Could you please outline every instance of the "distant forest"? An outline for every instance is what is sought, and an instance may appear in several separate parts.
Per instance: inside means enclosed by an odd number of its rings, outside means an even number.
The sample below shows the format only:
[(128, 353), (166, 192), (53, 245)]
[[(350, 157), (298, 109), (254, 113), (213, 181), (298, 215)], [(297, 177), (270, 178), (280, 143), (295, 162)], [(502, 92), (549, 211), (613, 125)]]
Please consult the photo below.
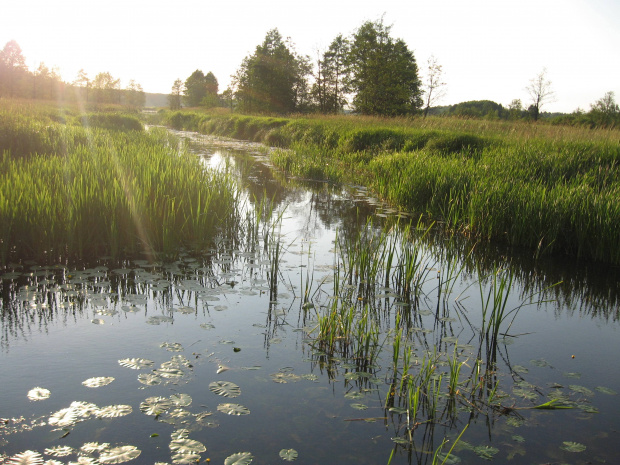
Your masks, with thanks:
[(349, 38), (339, 34), (314, 60), (297, 52), (290, 38), (283, 38), (276, 28), (268, 31), (263, 42), (256, 46), (254, 53), (244, 58), (227, 88), (221, 92), (214, 73), (196, 69), (188, 78), (175, 80), (165, 100), (161, 94), (146, 94), (140, 84), (131, 79), (125, 88), (108, 72), (102, 72), (91, 78), (82, 69), (71, 83), (63, 82), (57, 70), (42, 63), (34, 70), (28, 70), (20, 46), (14, 41), (8, 42), (0, 53), (0, 97), (47, 99), (96, 103), (118, 104), (135, 109), (151, 106), (167, 106), (171, 109), (225, 107), (232, 112), (273, 115), (318, 113), (323, 114), (350, 113), (383, 116), (429, 115), (510, 120), (533, 120), (544, 119), (553, 123), (599, 127), (620, 127), (620, 110), (612, 91), (591, 104), (589, 110), (578, 109), (570, 114), (544, 112), (544, 107), (555, 99), (553, 89), (544, 69), (525, 86), (529, 100), (515, 99), (506, 106), (489, 100), (463, 102), (448, 106), (439, 106), (446, 89), (441, 65), (433, 55), (420, 69), (413, 53), (402, 39), (392, 38), (391, 29), (380, 21), (366, 21)]

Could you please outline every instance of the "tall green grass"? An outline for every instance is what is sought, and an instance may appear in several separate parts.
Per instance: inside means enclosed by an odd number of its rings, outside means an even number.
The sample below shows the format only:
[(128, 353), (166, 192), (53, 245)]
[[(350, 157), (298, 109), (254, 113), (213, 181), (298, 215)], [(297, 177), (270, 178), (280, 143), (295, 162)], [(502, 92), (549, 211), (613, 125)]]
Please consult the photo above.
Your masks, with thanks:
[(530, 248), (536, 256), (547, 254), (562, 254), (620, 264), (620, 234), (616, 225), (620, 223), (620, 130), (589, 130), (551, 125), (438, 118), (416, 119), (386, 119), (359, 117), (332, 117), (274, 118), (180, 112), (166, 112), (163, 120), (174, 127), (251, 140), (282, 148), (271, 153), (272, 162), (281, 169), (297, 177), (364, 184), (385, 200), (398, 207), (433, 218), (447, 230), (486, 240), (500, 241), (513, 246)]
[[(231, 177), (225, 174), (209, 172), (163, 129), (148, 133), (127, 129), (123, 123), (113, 131), (92, 127), (69, 126), (47, 119), (35, 111), (14, 112), (11, 108), (0, 110), (0, 226), (0, 262), (34, 259), (55, 262), (75, 259), (88, 260), (106, 256), (117, 258), (143, 254), (152, 259), (167, 255), (173, 255), (182, 247), (200, 249), (207, 246), (236, 215), (237, 189)], [(104, 118), (108, 123), (117, 117)]]

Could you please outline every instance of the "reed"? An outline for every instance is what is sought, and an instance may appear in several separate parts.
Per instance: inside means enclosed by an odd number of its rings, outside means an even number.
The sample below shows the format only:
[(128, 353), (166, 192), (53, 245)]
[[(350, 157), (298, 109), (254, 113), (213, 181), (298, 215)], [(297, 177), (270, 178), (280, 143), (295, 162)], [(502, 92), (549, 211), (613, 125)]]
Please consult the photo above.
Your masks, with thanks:
[[(33, 259), (43, 263), (71, 260), (90, 260), (105, 256), (114, 257), (144, 255), (150, 259), (173, 255), (182, 247), (200, 249), (210, 244), (227, 222), (237, 222), (237, 189), (230, 175), (206, 171), (174, 138), (162, 130), (142, 131), (110, 131), (96, 128), (71, 126), (50, 120), (26, 108), (14, 114), (2, 113), (0, 176), (0, 260), (3, 264), (14, 260)], [(35, 142), (25, 142), (29, 133)]]
[(566, 254), (620, 264), (620, 239), (616, 226), (620, 220), (620, 132), (616, 130), (597, 130), (516, 122), (468, 120), (452, 118), (435, 118), (305, 117), (282, 119), (234, 115), (230, 116), (184, 113), (164, 114), (169, 124), (231, 136), (242, 137), (291, 150), (275, 150), (271, 156), (275, 165), (296, 176), (364, 184), (385, 200), (401, 208), (439, 220), (438, 224), (453, 232), (530, 248), (539, 256), (546, 254)]

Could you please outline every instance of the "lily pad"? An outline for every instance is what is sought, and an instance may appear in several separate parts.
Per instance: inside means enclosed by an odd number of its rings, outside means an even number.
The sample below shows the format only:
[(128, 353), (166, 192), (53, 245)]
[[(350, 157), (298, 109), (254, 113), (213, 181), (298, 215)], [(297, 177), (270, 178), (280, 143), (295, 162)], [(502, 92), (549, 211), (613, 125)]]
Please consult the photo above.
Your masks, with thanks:
[(43, 458), (38, 452), (27, 450), (11, 457), (7, 463), (11, 465), (39, 465), (43, 464)]
[(109, 449), (104, 451), (100, 454), (99, 461), (104, 464), (112, 464), (123, 463), (134, 459), (138, 457), (142, 452), (134, 446), (127, 445)]
[(144, 413), (148, 415), (159, 415), (170, 409), (173, 405), (172, 401), (168, 398), (160, 397), (150, 397), (140, 404), (140, 410)]
[(613, 390), (609, 388), (601, 386), (594, 388), (599, 392), (610, 395), (614, 395), (618, 394)]
[(478, 446), (473, 448), (474, 453), (484, 460), (491, 460), (499, 451), (498, 449), (490, 446)]
[(201, 442), (187, 438), (180, 438), (171, 441), (169, 445), (171, 451), (176, 453), (185, 454), (198, 454), (206, 451), (206, 448)]
[(48, 389), (43, 388), (39, 387), (35, 387), (28, 392), (27, 396), (30, 400), (37, 401), (46, 399), (50, 397), (51, 393)]
[(576, 453), (585, 451), (586, 450), (586, 446), (582, 444), (575, 442), (565, 441), (561, 447), (560, 445), (560, 449), (570, 452)]
[(354, 403), (350, 405), (353, 408), (357, 410), (364, 410), (368, 409), (368, 406), (364, 404), (358, 403)]
[(99, 409), (95, 414), (98, 418), (113, 418), (125, 416), (130, 414), (133, 410), (130, 405), (125, 405), (120, 404), (114, 405), (105, 406)]
[(78, 414), (76, 410), (69, 407), (60, 410), (54, 413), (49, 417), (48, 422), (49, 425), (61, 427), (74, 425), (78, 419)]
[(441, 452), (437, 454), (438, 463), (448, 465), (455, 465), (461, 462), (461, 458), (453, 454)]
[(86, 380), (82, 382), (83, 385), (90, 388), (95, 388), (107, 385), (113, 382), (115, 378), (113, 377), (94, 377)]
[(149, 374), (143, 373), (138, 376), (138, 381), (143, 384), (148, 385), (156, 385), (160, 384), (162, 380), (161, 377), (155, 374)]
[(252, 462), (254, 456), (249, 452), (239, 452), (241, 453), (236, 453), (229, 456), (225, 459), (224, 465), (247, 465)]
[(569, 385), (569, 389), (572, 391), (583, 394), (589, 396), (590, 396), (594, 395), (593, 391), (583, 386), (577, 385)]
[(171, 401), (177, 406), (187, 406), (191, 405), (192, 401), (192, 397), (187, 394), (180, 393), (182, 394), (174, 394), (170, 396)]
[(293, 461), (298, 458), (298, 453), (296, 450), (292, 449), (282, 449), (279, 453), (279, 455), (283, 460), (288, 461)]
[(125, 367), (137, 370), (153, 366), (153, 361), (145, 359), (137, 358), (125, 358), (127, 359), (122, 359), (117, 362), (121, 365)]
[(68, 446), (57, 446), (50, 448), (46, 448), (44, 452), (47, 455), (49, 455), (57, 457), (62, 457), (70, 455), (74, 453), (75, 453), (75, 451), (72, 447)]
[(92, 318), (91, 323), (95, 324), (100, 325), (104, 324), (106, 322), (102, 319), (93, 319)]
[(227, 397), (237, 397), (241, 394), (241, 390), (239, 386), (231, 382), (221, 381), (216, 381), (209, 384), (209, 389), (216, 394), (220, 396)]
[(250, 410), (242, 405), (233, 403), (225, 403), (217, 406), (217, 410), (223, 413), (230, 415), (245, 415), (250, 414)]

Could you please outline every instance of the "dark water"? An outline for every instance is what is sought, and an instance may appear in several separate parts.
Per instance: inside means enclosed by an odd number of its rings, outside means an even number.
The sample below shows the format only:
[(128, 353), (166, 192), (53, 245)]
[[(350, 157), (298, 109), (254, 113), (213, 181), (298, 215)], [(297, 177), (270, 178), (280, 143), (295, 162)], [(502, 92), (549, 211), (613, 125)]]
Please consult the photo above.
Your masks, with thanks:
[[(384, 350), (367, 370), (371, 379), (351, 377), (356, 362), (342, 354), (325, 355), (313, 347), (317, 317), (332, 302), (336, 238), (354, 237), (362, 227), (378, 229), (397, 214), (367, 196), (362, 188), (289, 180), (270, 169), (260, 149), (250, 144), (230, 143), (189, 135), (195, 139), (193, 148), (208, 166), (227, 167), (243, 180), (248, 213), (262, 197), (271, 200), (282, 221), (259, 225), (257, 237), (244, 232), (197, 257), (183, 255), (174, 263), (153, 265), (138, 260), (116, 265), (103, 259), (88, 267), (41, 267), (36, 264), (20, 264), (3, 271), (0, 370), (0, 450), (6, 459), (29, 450), (63, 463), (77, 462), (80, 449), (82, 456), (99, 457), (99, 452), (84, 453), (86, 443), (110, 443), (108, 447), (135, 446), (141, 454), (130, 463), (196, 463), (187, 449), (177, 456), (170, 435), (184, 428), (186, 437), (204, 445), (206, 452), (196, 445), (200, 460), (221, 463), (234, 453), (251, 452), (254, 464), (280, 463), (280, 450), (295, 449), (300, 464), (386, 463), (405, 464), (430, 464), (444, 437), (452, 441), (469, 424), (453, 452), (463, 463), (483, 463), (484, 448), (495, 463), (620, 463), (619, 376), (617, 356), (620, 350), (618, 269), (563, 259), (532, 259), (531, 254), (478, 243), (471, 254), (471, 242), (436, 234), (419, 240), (426, 276), (412, 320), (409, 344), (414, 354), (412, 372), (429, 353), (451, 354), (455, 344), (462, 349), (463, 371), (471, 371), (477, 356), (482, 301), (478, 280), (496, 265), (511, 269), (515, 277), (507, 308), (522, 307), (496, 350), (498, 389), (507, 395), (502, 406), (529, 407), (548, 401), (551, 391), (560, 391), (577, 407), (564, 410), (476, 410), (461, 401), (456, 412), (415, 426), (409, 444), (393, 442), (405, 436), (405, 416), (384, 409), (392, 360), (391, 344), (398, 299), (386, 288), (374, 304)], [(147, 399), (178, 394), (191, 396), (155, 415), (141, 412)], [(451, 294), (438, 296), (437, 270), (444, 275), (455, 255), (459, 270)], [(92, 404), (90, 412), (55, 425), (54, 414), (78, 401)], [(238, 397), (218, 397), (208, 386), (217, 380), (233, 383), (242, 389)], [(159, 384), (145, 385), (137, 379), (161, 368), (174, 369), (174, 377), (159, 377)], [(278, 239), (282, 249), (276, 280), (272, 279), (274, 256), (264, 237)], [(121, 405), (131, 406), (130, 414), (105, 418), (97, 408)], [(247, 415), (227, 415), (217, 408), (228, 402), (250, 409)], [(152, 365), (132, 370), (118, 361), (135, 358), (152, 361)], [(49, 398), (31, 401), (26, 394), (36, 386), (50, 390)], [(98, 377), (114, 377), (109, 385), (85, 387), (83, 381)], [(301, 305), (306, 288), (313, 307)], [(57, 446), (72, 447), (69, 455), (61, 456)], [(565, 443), (578, 444), (571, 453)], [(110, 412), (128, 412), (114, 406)]]

